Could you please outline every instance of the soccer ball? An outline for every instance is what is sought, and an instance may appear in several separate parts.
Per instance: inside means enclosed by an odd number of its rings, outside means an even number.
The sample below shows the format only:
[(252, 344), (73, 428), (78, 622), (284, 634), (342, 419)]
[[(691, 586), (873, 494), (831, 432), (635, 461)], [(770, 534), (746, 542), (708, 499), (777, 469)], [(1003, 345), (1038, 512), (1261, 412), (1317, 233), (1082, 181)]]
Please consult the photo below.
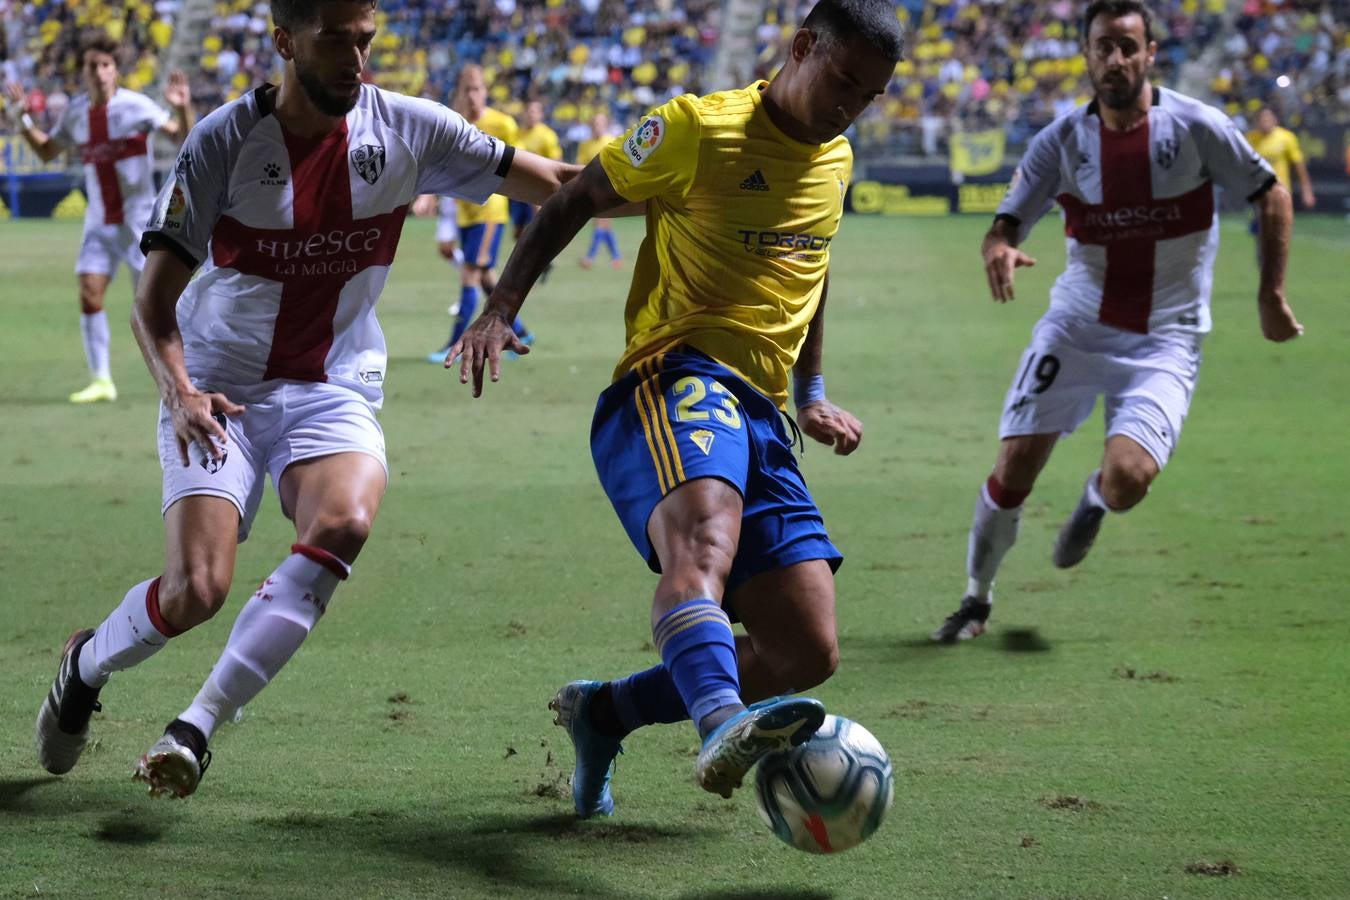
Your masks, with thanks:
[(810, 740), (789, 751), (773, 753), (759, 761), (755, 784), (760, 815), (779, 839), (800, 850), (815, 853), (835, 853), (857, 846), (875, 832), (893, 801), (894, 785), (892, 765), (883, 747), (870, 732), (853, 720), (828, 714), (821, 727)]

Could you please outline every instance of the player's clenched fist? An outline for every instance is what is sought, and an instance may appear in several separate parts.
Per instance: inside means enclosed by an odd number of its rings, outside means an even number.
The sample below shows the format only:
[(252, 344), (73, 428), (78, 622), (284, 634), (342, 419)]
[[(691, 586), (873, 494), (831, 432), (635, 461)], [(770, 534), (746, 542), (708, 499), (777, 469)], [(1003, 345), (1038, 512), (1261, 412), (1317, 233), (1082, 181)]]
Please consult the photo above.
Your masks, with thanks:
[(1301, 336), (1304, 332), (1304, 328), (1298, 321), (1281, 293), (1270, 297), (1262, 296), (1259, 302), (1260, 325), (1265, 338), (1273, 342), (1284, 342)]
[(837, 455), (848, 455), (858, 448), (862, 438), (863, 426), (858, 417), (826, 400), (801, 407), (797, 413), (797, 422), (803, 433), (821, 443), (832, 445)]

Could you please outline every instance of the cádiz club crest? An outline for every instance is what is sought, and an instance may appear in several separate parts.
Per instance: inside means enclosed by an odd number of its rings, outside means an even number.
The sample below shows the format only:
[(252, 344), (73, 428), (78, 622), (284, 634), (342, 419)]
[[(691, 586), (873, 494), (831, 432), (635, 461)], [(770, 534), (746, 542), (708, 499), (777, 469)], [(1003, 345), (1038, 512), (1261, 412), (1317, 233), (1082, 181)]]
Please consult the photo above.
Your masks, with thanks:
[(350, 153), (351, 160), (358, 174), (369, 184), (373, 185), (384, 171), (386, 158), (385, 147), (367, 144), (357, 148)]

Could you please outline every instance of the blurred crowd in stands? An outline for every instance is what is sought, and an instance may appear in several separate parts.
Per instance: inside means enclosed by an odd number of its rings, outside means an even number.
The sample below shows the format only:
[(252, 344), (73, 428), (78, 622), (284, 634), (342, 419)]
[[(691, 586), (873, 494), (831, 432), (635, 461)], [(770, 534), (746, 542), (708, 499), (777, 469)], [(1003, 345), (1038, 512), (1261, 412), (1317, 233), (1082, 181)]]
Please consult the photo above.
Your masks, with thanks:
[(61, 0), (0, 0), (0, 81), (16, 81), (29, 89), (30, 105), (40, 126), (53, 126), (71, 96), (82, 91), (79, 79), (78, 47), (89, 33), (104, 33), (123, 43), (122, 84), (129, 88), (155, 93), (154, 87), (161, 78), (161, 61), (173, 35), (173, 24), (182, 0), (120, 0), (116, 2), (65, 2)]
[[(945, 137), (955, 130), (1004, 129), (1011, 145), (1018, 145), (1058, 115), (1088, 100), (1091, 91), (1082, 54), (1081, 18), (1087, 3), (1068, 0), (1034, 0), (1016, 3), (999, 0), (899, 0), (897, 11), (912, 39), (889, 92), (858, 124), (855, 144), (860, 152), (945, 155)], [(1220, 105), (1245, 129), (1262, 106), (1271, 105), (1289, 127), (1330, 123), (1350, 124), (1350, 39), (1345, 4), (1323, 0), (1154, 0), (1157, 81)], [(756, 37), (760, 74), (772, 72), (797, 21), (811, 7), (811, 0), (772, 0)]]
[[(529, 99), (542, 99), (566, 144), (587, 138), (593, 113), (606, 110), (616, 123), (629, 123), (648, 108), (680, 93), (713, 90), (705, 79), (719, 36), (723, 0), (381, 0), (369, 77), (383, 86), (448, 102), (459, 65), (468, 60), (483, 64), (490, 86), (490, 104), (516, 116)], [(1086, 100), (1090, 91), (1081, 52), (1081, 1), (1048, 0), (1014, 3), (1001, 0), (900, 0), (896, 9), (912, 39), (889, 92), (859, 122), (854, 137), (859, 153), (942, 156), (951, 131), (1002, 128), (1015, 147), (1058, 114)], [(1156, 0), (1157, 79), (1215, 103), (1243, 121), (1269, 103), (1291, 127), (1350, 122), (1350, 32), (1339, 0)], [(78, 87), (76, 47), (86, 30), (105, 30), (125, 43), (124, 84), (154, 93), (181, 0), (0, 0), (0, 65), (6, 78), (20, 78), (51, 114)], [(198, 111), (204, 112), (277, 75), (267, 3), (252, 0), (218, 0), (190, 74)], [(767, 77), (778, 67), (788, 38), (814, 0), (767, 0), (757, 35), (756, 74)]]

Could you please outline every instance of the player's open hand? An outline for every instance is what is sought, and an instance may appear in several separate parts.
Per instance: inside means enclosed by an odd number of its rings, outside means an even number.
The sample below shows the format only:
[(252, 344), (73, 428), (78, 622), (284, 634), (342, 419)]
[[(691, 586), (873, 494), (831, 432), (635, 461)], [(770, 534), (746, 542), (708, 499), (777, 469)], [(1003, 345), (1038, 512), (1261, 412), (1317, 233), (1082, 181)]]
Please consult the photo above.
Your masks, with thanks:
[(1304, 328), (1297, 320), (1282, 293), (1275, 293), (1268, 296), (1263, 295), (1259, 301), (1260, 324), (1264, 338), (1274, 342), (1284, 342), (1301, 336), (1304, 332)]
[(1013, 283), (1015, 269), (1019, 267), (1028, 267), (1036, 265), (1036, 260), (1010, 244), (1000, 242), (988, 247), (984, 252), (985, 270), (992, 297), (997, 302), (1007, 302), (1015, 299)]
[(822, 444), (833, 445), (836, 455), (847, 455), (856, 450), (862, 440), (863, 426), (857, 417), (827, 400), (821, 400), (798, 409), (796, 419), (802, 432)]
[(188, 77), (182, 70), (175, 69), (169, 73), (168, 80), (163, 92), (164, 100), (176, 109), (186, 109), (191, 101), (191, 94)]
[(230, 400), (223, 394), (214, 392), (206, 393), (193, 390), (165, 402), (170, 413), (182, 466), (190, 466), (189, 447), (195, 445), (202, 449), (204, 458), (208, 456), (212, 460), (223, 460), (227, 435), (225, 427), (226, 416), (236, 416), (245, 412), (245, 407)]
[(488, 308), (475, 320), (456, 343), (450, 348), (444, 365), (448, 370), (458, 359), (461, 384), (468, 384), (472, 378), (472, 395), (476, 398), (481, 396), (485, 366), (492, 382), (500, 381), (501, 353), (507, 349), (521, 356), (530, 353), (530, 348), (517, 337), (512, 326), (512, 319)]
[(26, 94), (21, 86), (13, 81), (5, 83), (4, 108), (7, 119), (16, 126), (23, 114), (28, 111)]

